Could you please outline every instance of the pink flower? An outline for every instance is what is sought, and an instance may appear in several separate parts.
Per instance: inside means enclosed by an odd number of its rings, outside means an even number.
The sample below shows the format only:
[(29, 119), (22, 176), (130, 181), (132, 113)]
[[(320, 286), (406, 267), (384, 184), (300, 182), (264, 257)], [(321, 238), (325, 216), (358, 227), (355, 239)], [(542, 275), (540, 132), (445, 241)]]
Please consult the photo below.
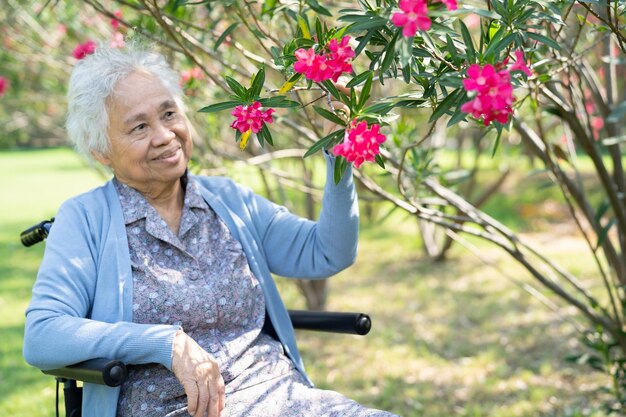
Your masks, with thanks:
[[(428, 30), (431, 26), (431, 21), (427, 14), (428, 12), (426, 0), (400, 0), (399, 7), (402, 11), (394, 13), (391, 20), (394, 25), (398, 27), (403, 27), (403, 36), (408, 37), (414, 36), (417, 32), (417, 30)], [(455, 1), (453, 0), (445, 0), (448, 1)]]
[(294, 70), (295, 72), (304, 74), (306, 78), (316, 82), (320, 82), (329, 79), (333, 76), (334, 70), (328, 64), (325, 56), (316, 54), (313, 48), (306, 50), (301, 48), (295, 52), (295, 55), (298, 60), (294, 65)]
[(595, 139), (598, 140), (601, 132), (604, 127), (604, 119), (601, 117), (596, 116), (592, 117), (591, 122), (592, 132)]
[(77, 46), (73, 51), (72, 53), (73, 57), (79, 60), (84, 58), (88, 55), (93, 53), (95, 51), (96, 47), (96, 43), (92, 40), (88, 40), (88, 41), (78, 45)]
[(110, 23), (112, 27), (117, 32), (120, 26), (120, 23), (118, 19), (121, 19), (122, 17), (122, 13), (120, 9), (118, 9), (114, 12), (114, 16), (116, 16), (110, 20)]
[(251, 130), (252, 132), (256, 133), (260, 131), (264, 123), (272, 123), (273, 121), (272, 114), (275, 110), (271, 108), (264, 111), (260, 110), (261, 102), (256, 101), (251, 105), (242, 105), (235, 107), (231, 114), (236, 117), (230, 127), (240, 131), (241, 133), (245, 133)]
[(183, 70), (181, 73), (182, 84), (185, 84), (195, 79), (199, 80), (203, 78), (204, 78), (204, 74), (201, 69), (202, 68), (197, 67), (193, 67), (193, 68), (187, 70)]
[(330, 52), (327, 56), (327, 63), (333, 70), (332, 78), (335, 83), (343, 72), (350, 73), (352, 72), (351, 60), (355, 55), (355, 51), (349, 46), (350, 36), (343, 36), (340, 43), (335, 39), (331, 39), (328, 44), (327, 47)]
[(125, 45), (124, 37), (122, 33), (120, 32), (115, 32), (112, 37), (110, 42), (109, 45), (111, 48), (123, 48)]
[(0, 97), (7, 91), (10, 85), (10, 83), (8, 79), (6, 77), (0, 76)]
[(345, 35), (339, 42), (335, 39), (331, 39), (327, 45), (328, 53), (323, 53), (316, 54), (314, 48), (306, 50), (302, 48), (298, 49), (295, 53), (297, 60), (294, 64), (294, 71), (298, 73), (304, 74), (306, 78), (315, 82), (319, 82), (331, 79), (336, 82), (343, 72), (352, 72), (351, 60), (356, 54), (349, 45), (350, 37)]
[(483, 67), (477, 64), (472, 64), (467, 71), (468, 78), (463, 80), (464, 86), (467, 91), (476, 91), (476, 96), (471, 100), (465, 103), (461, 107), (461, 111), (468, 113), (477, 119), (483, 118), (483, 124), (488, 125), (494, 120), (504, 124), (508, 121), (509, 114), (512, 114), (512, 105), (515, 100), (509, 72), (505, 70), (496, 71), (493, 65), (487, 64)]
[(516, 70), (521, 71), (527, 75), (527, 76), (531, 76), (532, 72), (525, 62), (524, 54), (523, 50), (517, 50), (514, 52), (516, 59), (516, 61), (510, 66), (509, 71), (512, 71), (511, 72)]
[(447, 10), (452, 11), (457, 10), (458, 8), (457, 1), (455, 0), (441, 0), (442, 4), (443, 2), (447, 9)]
[(372, 124), (370, 128), (368, 128), (367, 122), (363, 121), (357, 124), (355, 119), (347, 130), (343, 142), (334, 146), (332, 151), (335, 155), (344, 157), (349, 162), (353, 163), (355, 168), (359, 168), (364, 161), (373, 162), (380, 151), (379, 145), (386, 141), (386, 136), (380, 133), (380, 125), (376, 124)]

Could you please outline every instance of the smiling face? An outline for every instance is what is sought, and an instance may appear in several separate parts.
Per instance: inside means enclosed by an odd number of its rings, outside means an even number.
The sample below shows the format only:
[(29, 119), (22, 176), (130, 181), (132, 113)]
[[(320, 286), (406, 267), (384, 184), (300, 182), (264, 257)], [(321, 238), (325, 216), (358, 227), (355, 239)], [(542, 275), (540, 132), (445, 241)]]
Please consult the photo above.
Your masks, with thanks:
[(151, 194), (172, 186), (177, 186), (186, 169), (192, 150), (192, 140), (188, 122), (172, 95), (154, 75), (144, 71), (136, 71), (117, 83), (113, 95), (107, 100), (107, 108), (109, 119), (108, 137), (110, 142), (110, 152), (106, 155), (94, 155), (99, 162), (112, 168), (117, 179), (145, 194)]

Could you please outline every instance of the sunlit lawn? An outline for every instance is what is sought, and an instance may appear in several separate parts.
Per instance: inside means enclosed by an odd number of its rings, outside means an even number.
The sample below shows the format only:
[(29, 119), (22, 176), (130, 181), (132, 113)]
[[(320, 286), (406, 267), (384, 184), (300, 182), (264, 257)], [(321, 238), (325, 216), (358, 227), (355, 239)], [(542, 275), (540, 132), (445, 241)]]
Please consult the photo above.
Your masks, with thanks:
[[(490, 416), (495, 417), (601, 416), (598, 389), (606, 383), (603, 376), (565, 362), (564, 356), (581, 350), (572, 326), (564, 318), (574, 313), (568, 309), (552, 312), (512, 282), (507, 276), (529, 282), (523, 271), (493, 247), (480, 246), (481, 253), (502, 271), (487, 266), (459, 246), (455, 246), (448, 262), (431, 264), (423, 257), (413, 222), (396, 215), (384, 223), (364, 224), (357, 264), (330, 280), (329, 310), (369, 312), (375, 322), (372, 332), (367, 337), (302, 333), (297, 336), (311, 377), (320, 387), (335, 389), (371, 406), (390, 410), (406, 417)], [(101, 179), (68, 150), (0, 153), (0, 300), (0, 416), (54, 416), (54, 380), (25, 364), (21, 357), (24, 313), (43, 246), (26, 249), (19, 244), (18, 235), (25, 227), (53, 215), (60, 202), (66, 198), (100, 183)], [(583, 276), (594, 273), (583, 246), (558, 227), (559, 235), (535, 234), (530, 237), (546, 247), (546, 252)], [(281, 279), (279, 283), (287, 304), (292, 308), (304, 305), (294, 286)]]

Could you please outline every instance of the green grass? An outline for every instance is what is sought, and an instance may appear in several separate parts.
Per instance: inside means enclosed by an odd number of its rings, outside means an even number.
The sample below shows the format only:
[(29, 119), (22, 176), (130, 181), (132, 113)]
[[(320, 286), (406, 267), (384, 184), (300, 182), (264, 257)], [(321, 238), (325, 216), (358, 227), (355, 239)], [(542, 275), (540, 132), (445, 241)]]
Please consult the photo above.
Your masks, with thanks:
[[(329, 310), (364, 311), (371, 315), (374, 323), (372, 332), (366, 337), (299, 332), (298, 340), (311, 377), (320, 387), (334, 389), (372, 407), (387, 409), (406, 417), (424, 416), (431, 417), (561, 417), (604, 416), (597, 410), (602, 398), (598, 391), (607, 381), (587, 368), (570, 364), (563, 359), (567, 354), (581, 350), (575, 330), (562, 318), (574, 314), (570, 309), (563, 309), (557, 314), (550, 311), (496, 270), (486, 266), (459, 246), (454, 246), (450, 260), (433, 265), (422, 254), (415, 223), (395, 214), (383, 223), (363, 225), (358, 261), (355, 265), (330, 280)], [(34, 223), (52, 216), (63, 199), (103, 182), (69, 150), (57, 150), (0, 153), (0, 188), (4, 197), (0, 200), (0, 375), (0, 417), (54, 416), (54, 380), (25, 364), (21, 356), (24, 316), (43, 246), (26, 249), (19, 244), (19, 232)], [(593, 276), (594, 270), (583, 246), (568, 235), (528, 235), (546, 248), (546, 253), (558, 259), (581, 276)], [(481, 254), (513, 277), (527, 281), (525, 272), (494, 248), (480, 244)], [(295, 287), (285, 279), (279, 279), (279, 285), (288, 307), (301, 308), (304, 304)], [(530, 191), (522, 197), (532, 206), (533, 195)], [(508, 199), (502, 198), (500, 203), (514, 209)], [(515, 193), (522, 185), (516, 185), (508, 192)]]
[(0, 294), (0, 394), (0, 416), (52, 416), (54, 412), (54, 380), (26, 364), (21, 355), (23, 335), (24, 313), (43, 250), (43, 245), (27, 249), (20, 245), (19, 233), (33, 224), (53, 216), (61, 202), (70, 196), (85, 191), (102, 182), (96, 173), (86, 168), (84, 163), (72, 152), (64, 148), (44, 151), (0, 152), (0, 188), (3, 196), (0, 200)]

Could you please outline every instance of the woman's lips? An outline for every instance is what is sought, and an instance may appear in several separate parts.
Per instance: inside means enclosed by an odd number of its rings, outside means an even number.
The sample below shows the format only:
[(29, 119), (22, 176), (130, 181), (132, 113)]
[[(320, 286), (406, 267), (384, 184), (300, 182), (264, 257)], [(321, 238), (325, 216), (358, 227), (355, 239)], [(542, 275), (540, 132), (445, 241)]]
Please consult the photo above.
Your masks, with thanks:
[(179, 159), (180, 153), (181, 148), (176, 148), (176, 149), (169, 151), (163, 153), (156, 158), (153, 159), (156, 161), (171, 162), (175, 162)]

